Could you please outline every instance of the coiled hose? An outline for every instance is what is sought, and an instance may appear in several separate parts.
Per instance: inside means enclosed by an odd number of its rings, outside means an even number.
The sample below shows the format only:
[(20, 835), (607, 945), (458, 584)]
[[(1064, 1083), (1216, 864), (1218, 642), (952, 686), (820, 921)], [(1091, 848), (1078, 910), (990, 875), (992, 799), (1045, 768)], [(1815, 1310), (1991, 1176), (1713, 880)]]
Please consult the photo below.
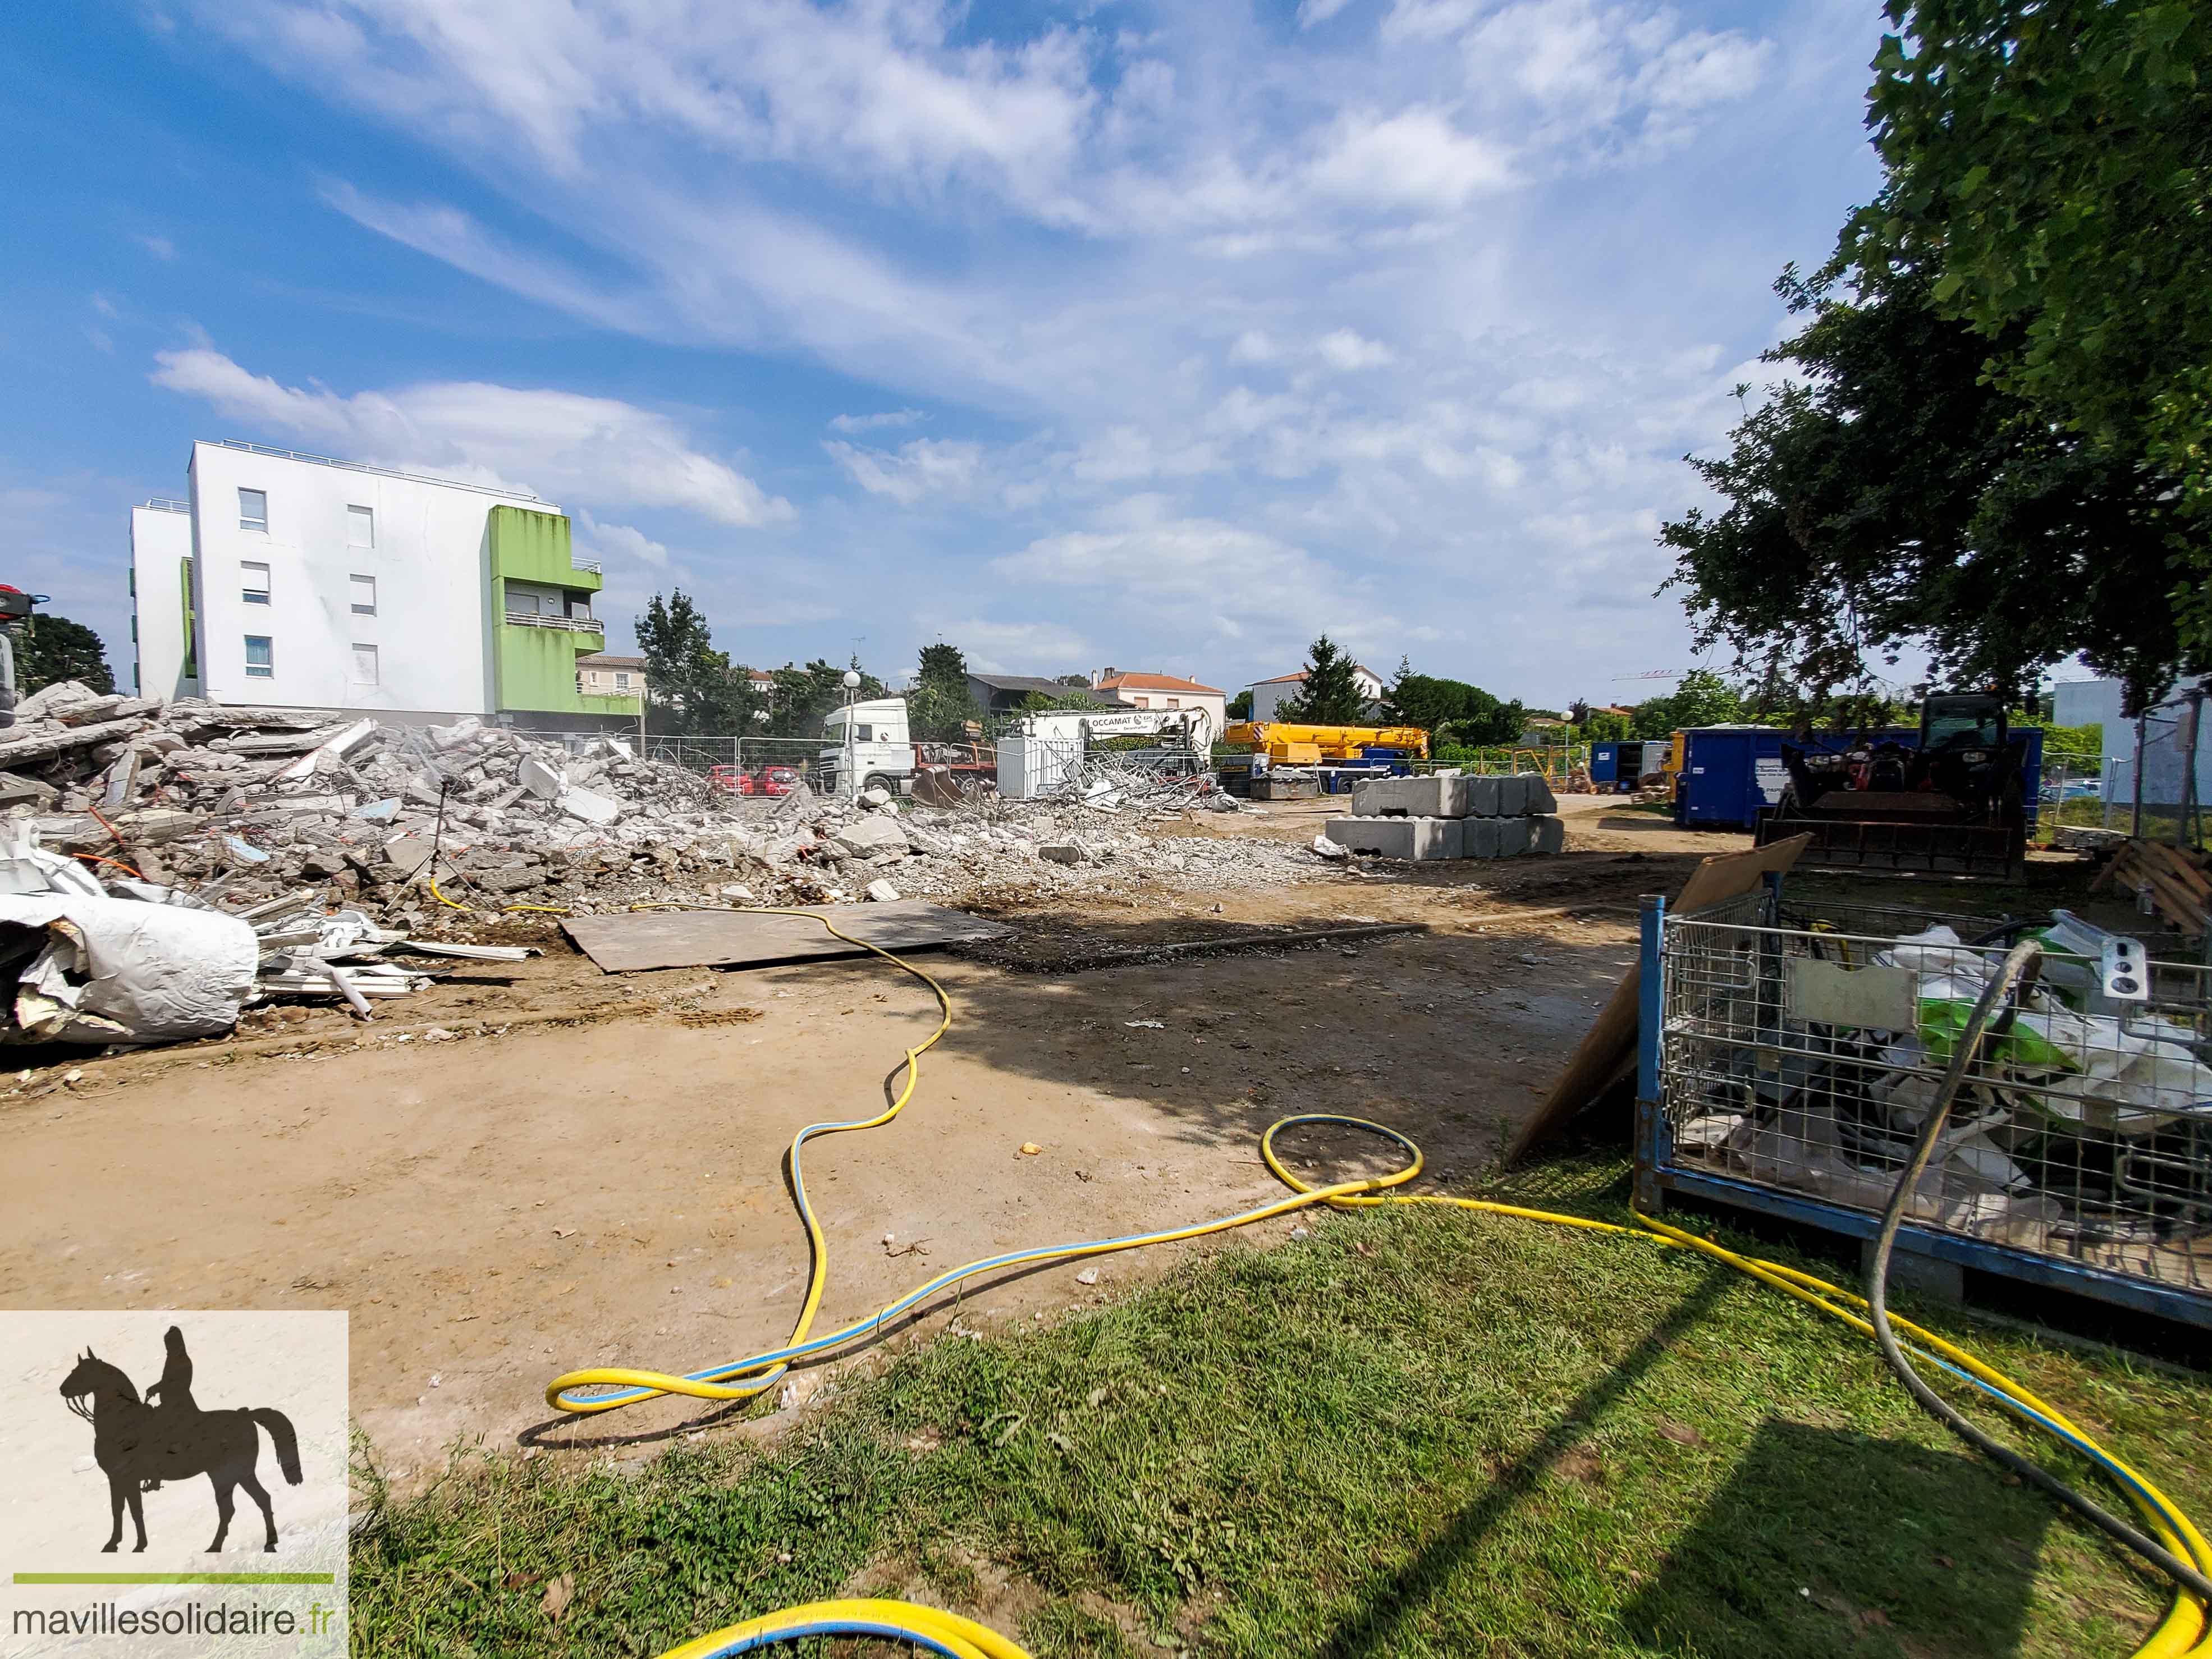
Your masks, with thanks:
[[(773, 909), (754, 913), (809, 916), (840, 939), (880, 957), (921, 981), (936, 999), (941, 1017), (929, 1036), (903, 1052), (904, 1084), (886, 1109), (868, 1118), (808, 1124), (795, 1134), (786, 1153), (787, 1170), (810, 1248), (809, 1287), (789, 1338), (781, 1348), (682, 1374), (628, 1367), (592, 1367), (566, 1372), (548, 1384), (547, 1404), (567, 1413), (593, 1414), (667, 1395), (725, 1402), (752, 1398), (773, 1387), (798, 1359), (820, 1357), (878, 1334), (889, 1322), (963, 1280), (1004, 1268), (1110, 1254), (1222, 1232), (1316, 1206), (1351, 1208), (1387, 1204), (1429, 1204), (1649, 1240), (1705, 1255), (1873, 1337), (1915, 1398), (1976, 1447), (2057, 1498), (2168, 1574), (2179, 1587), (2169, 1609), (2132, 1659), (2212, 1659), (2212, 1547), (2173, 1501), (2048, 1402), (1959, 1346), (1887, 1311), (1887, 1267), (1905, 1208), (1986, 1028), (2038, 948), (2031, 942), (2013, 951), (1960, 1036), (1936, 1103), (1885, 1214), (1866, 1298), (1788, 1265), (1744, 1255), (1637, 1212), (1633, 1226), (1481, 1200), (1389, 1191), (1418, 1177), (1424, 1165), (1419, 1146), (1400, 1131), (1371, 1121), (1335, 1114), (1294, 1114), (1268, 1127), (1260, 1146), (1267, 1166), (1290, 1190), (1284, 1198), (1228, 1217), (1139, 1235), (1035, 1248), (976, 1261), (941, 1273), (873, 1314), (819, 1336), (811, 1333), (827, 1280), (828, 1246), (805, 1188), (803, 1149), (817, 1136), (878, 1127), (896, 1117), (916, 1091), (921, 1056), (950, 1030), (953, 1007), (945, 987), (925, 970), (809, 910)], [(1030, 1659), (1022, 1648), (988, 1628), (937, 1609), (885, 1600), (842, 1600), (803, 1604), (716, 1631), (665, 1652), (659, 1659), (722, 1659), (813, 1637), (881, 1637), (954, 1659)], [(1988, 1437), (1936, 1395), (1913, 1369), (1895, 1334), (1902, 1329), (1923, 1359), (2087, 1458), (2123, 1492), (2150, 1530), (2135, 1528)], [(1375, 1133), (1397, 1145), (1407, 1157), (1402, 1168), (1381, 1176), (1313, 1187), (1287, 1170), (1274, 1150), (1280, 1132), (1308, 1124), (1332, 1124)]]

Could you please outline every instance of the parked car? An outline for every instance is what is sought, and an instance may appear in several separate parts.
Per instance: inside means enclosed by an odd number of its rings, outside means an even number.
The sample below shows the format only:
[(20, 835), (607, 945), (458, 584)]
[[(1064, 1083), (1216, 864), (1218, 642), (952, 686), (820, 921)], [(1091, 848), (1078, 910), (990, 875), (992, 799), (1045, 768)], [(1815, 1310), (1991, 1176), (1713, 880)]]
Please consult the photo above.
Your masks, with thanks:
[(788, 796), (798, 785), (800, 780), (799, 772), (792, 767), (777, 765), (763, 768), (753, 781), (753, 793), (775, 797)]
[(709, 769), (708, 778), (715, 786), (726, 791), (743, 795), (756, 793), (756, 782), (751, 775), (732, 764), (717, 764)]

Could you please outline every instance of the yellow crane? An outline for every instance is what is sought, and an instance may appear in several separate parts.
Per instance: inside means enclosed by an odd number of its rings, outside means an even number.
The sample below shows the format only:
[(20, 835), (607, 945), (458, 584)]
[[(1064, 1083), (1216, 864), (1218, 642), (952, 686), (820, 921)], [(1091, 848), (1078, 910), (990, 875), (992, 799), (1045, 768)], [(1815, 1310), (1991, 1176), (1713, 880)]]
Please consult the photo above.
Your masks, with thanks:
[(1370, 747), (1401, 750), (1410, 758), (1426, 759), (1429, 754), (1428, 732), (1418, 727), (1382, 728), (1315, 725), (1276, 721), (1235, 721), (1224, 726), (1223, 742), (1251, 749), (1255, 756), (1264, 754), (1272, 765), (1317, 765), (1331, 760), (1358, 760)]

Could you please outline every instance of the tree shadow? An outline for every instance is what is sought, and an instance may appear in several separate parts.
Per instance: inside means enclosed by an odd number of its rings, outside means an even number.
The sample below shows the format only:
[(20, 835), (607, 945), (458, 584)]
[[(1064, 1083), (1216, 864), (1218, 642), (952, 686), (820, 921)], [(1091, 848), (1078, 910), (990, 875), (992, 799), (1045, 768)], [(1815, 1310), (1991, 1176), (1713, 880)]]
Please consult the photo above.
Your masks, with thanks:
[(1677, 1341), (1704, 1319), (1730, 1285), (1732, 1273), (1717, 1266), (1597, 1382), (1571, 1402), (1535, 1443), (1498, 1473), (1481, 1497), (1466, 1507), (1415, 1558), (1375, 1588), (1359, 1606), (1338, 1620), (1317, 1650), (1335, 1659), (1389, 1651), (1396, 1644), (1402, 1626), (1434, 1596), (1446, 1589), (1454, 1573), (1545, 1474), (1553, 1469), (1595, 1427), (1601, 1417), (1658, 1364)]
[(1732, 1475), (1622, 1616), (1632, 1635), (1656, 1651), (1710, 1659), (1920, 1653), (1996, 1656), (2017, 1650), (2032, 1601), (2036, 1559), (2055, 1510), (2038, 1496), (2003, 1485), (1997, 1470), (1967, 1455), (1847, 1430), (1768, 1419)]

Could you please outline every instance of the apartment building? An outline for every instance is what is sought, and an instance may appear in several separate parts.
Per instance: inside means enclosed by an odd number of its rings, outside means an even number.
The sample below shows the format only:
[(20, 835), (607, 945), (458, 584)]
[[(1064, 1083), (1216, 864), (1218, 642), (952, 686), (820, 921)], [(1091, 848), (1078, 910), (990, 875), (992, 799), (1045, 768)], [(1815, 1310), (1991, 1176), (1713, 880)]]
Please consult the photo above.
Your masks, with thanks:
[(597, 565), (572, 557), (569, 521), (558, 507), (526, 494), (418, 476), (323, 457), (228, 441), (195, 442), (188, 467), (189, 500), (134, 508), (132, 586), (140, 690), (148, 696), (204, 696), (216, 702), (450, 718), (467, 714), (538, 728), (586, 727), (637, 718), (639, 696), (584, 691), (576, 660), (604, 651), (605, 632), (592, 607), (602, 581)]
[(616, 655), (603, 653), (578, 656), (575, 665), (578, 675), (578, 690), (587, 696), (643, 696), (647, 691), (646, 663), (642, 657)]

